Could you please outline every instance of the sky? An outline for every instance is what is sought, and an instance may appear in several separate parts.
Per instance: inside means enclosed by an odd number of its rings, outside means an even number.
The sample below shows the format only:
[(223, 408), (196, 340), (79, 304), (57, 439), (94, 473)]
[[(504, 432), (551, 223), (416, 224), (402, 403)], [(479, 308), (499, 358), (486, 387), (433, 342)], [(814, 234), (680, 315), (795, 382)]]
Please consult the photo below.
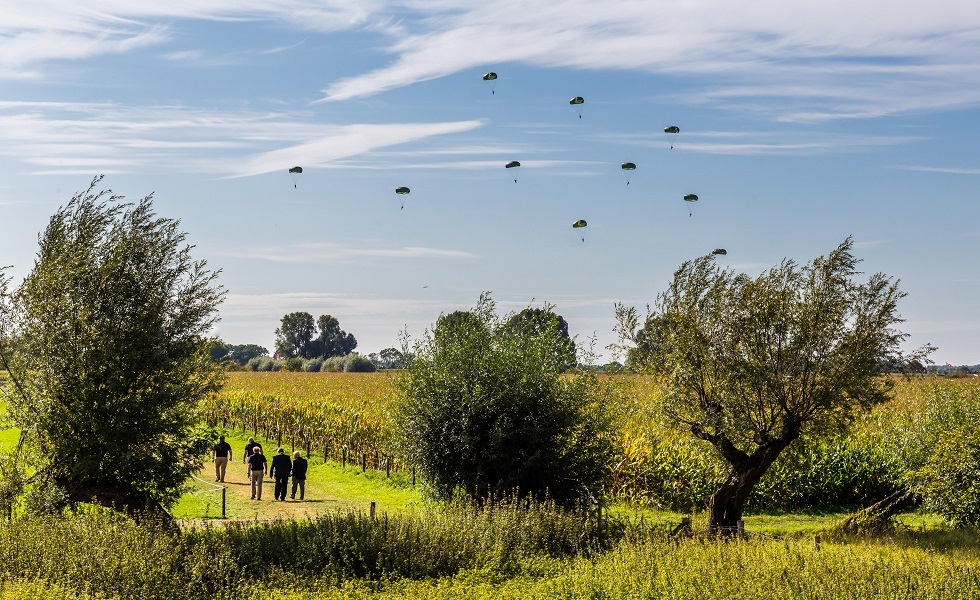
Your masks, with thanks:
[[(156, 4), (117, 0), (0, 0), (0, 263), (17, 282), (31, 270), (46, 220), (101, 173), (104, 187), (133, 201), (152, 193), (158, 215), (178, 219), (197, 258), (205, 259), (227, 291), (216, 335), (233, 344), (255, 343), (272, 350), (281, 316), (296, 311), (336, 316), (364, 354), (399, 345), (401, 331), (417, 341), (441, 314), (473, 307), (482, 292), (491, 292), (501, 314), (552, 304), (580, 343), (608, 360), (617, 301), (646, 312), (682, 262), (724, 247), (720, 265), (755, 276), (786, 258), (802, 263), (829, 252), (851, 235), (862, 272), (893, 275), (907, 294), (899, 306), (908, 350), (931, 342), (938, 364), (980, 364), (980, 275), (975, 264), (980, 234), (980, 3), (964, 0), (748, 1), (690, 0), (581, 0), (477, 3), (470, 0), (170, 0)], [(671, 124), (681, 129), (672, 141), (662, 130)], [(287, 170), (304, 168), (295, 184)]]

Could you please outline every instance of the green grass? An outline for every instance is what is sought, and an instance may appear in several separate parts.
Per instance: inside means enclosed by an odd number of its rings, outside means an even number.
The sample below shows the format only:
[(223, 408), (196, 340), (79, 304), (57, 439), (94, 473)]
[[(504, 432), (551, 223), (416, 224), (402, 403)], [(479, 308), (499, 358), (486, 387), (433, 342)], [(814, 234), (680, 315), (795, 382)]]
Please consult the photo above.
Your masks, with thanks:
[[(224, 431), (225, 438), (232, 446), (234, 454), (226, 475), (226, 518), (232, 520), (268, 520), (280, 518), (304, 518), (337, 511), (369, 511), (371, 502), (375, 502), (378, 513), (409, 510), (425, 504), (420, 487), (411, 486), (411, 473), (391, 473), (390, 478), (382, 471), (368, 470), (362, 473), (360, 467), (348, 464), (345, 468), (333, 461), (324, 462), (321, 456), (310, 456), (307, 476), (305, 502), (273, 503), (273, 481), (266, 479), (263, 488), (263, 500), (259, 502), (250, 500), (250, 488), (244, 481), (244, 466), (240, 459), (246, 440), (240, 432)], [(209, 461), (198, 476), (206, 482), (191, 480), (185, 493), (172, 511), (175, 517), (182, 520), (213, 519), (221, 517), (221, 492), (214, 486), (212, 465)], [(275, 442), (261, 438), (257, 439), (262, 445), (268, 457), (275, 453)]]

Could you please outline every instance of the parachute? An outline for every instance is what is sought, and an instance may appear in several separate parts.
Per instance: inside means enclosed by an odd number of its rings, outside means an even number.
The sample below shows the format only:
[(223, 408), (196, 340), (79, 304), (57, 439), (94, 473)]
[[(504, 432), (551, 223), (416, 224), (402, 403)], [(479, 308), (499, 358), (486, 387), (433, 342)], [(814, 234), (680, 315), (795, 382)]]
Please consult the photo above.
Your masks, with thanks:
[(671, 125), (664, 128), (664, 132), (667, 136), (670, 143), (670, 148), (673, 149), (673, 144), (675, 140), (677, 135), (680, 131), (679, 127), (675, 125)]
[[(583, 219), (580, 219), (572, 223), (572, 228), (574, 229), (587, 228), (587, 221)], [(585, 242), (584, 235), (581, 238), (582, 242)]]
[(723, 248), (715, 248), (711, 253), (711, 255), (727, 255), (727, 250)]
[(582, 112), (581, 105), (583, 105), (585, 101), (583, 97), (579, 96), (575, 96), (569, 100), (569, 104), (574, 108), (578, 115), (581, 120), (582, 117)]
[[(685, 194), (683, 198), (685, 202), (696, 203), (699, 199), (698, 195), (694, 194)], [(690, 213), (689, 212), (689, 217), (693, 215), (693, 206)]]
[[(405, 195), (409, 194), (411, 190), (407, 187), (401, 186), (402, 187), (397, 187), (395, 190), (396, 194), (401, 195)], [(404, 207), (404, 202), (403, 200), (401, 207), (402, 211)]]
[(295, 166), (287, 170), (291, 177), (294, 184), (294, 188), (296, 188), (298, 183), (299, 176), (303, 173), (303, 168), (299, 166)]
[(487, 83), (491, 90), (492, 94), (495, 94), (495, 82), (499, 76), (494, 72), (489, 72), (484, 74), (482, 79)]
[(622, 162), (621, 168), (624, 172), (626, 176), (626, 181), (627, 187), (630, 183), (631, 171), (636, 169), (635, 163), (629, 162)]
[[(510, 169), (519, 168), (522, 164), (518, 161), (511, 161), (507, 163), (506, 162), (505, 167), (506, 169)], [(516, 183), (517, 182), (516, 173), (514, 176), (514, 182)]]

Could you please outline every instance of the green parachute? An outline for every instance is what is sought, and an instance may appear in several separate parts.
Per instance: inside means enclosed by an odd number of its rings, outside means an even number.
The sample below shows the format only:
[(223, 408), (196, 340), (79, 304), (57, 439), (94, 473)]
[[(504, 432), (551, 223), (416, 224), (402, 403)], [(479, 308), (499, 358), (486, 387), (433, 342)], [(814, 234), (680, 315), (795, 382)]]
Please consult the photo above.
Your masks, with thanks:
[[(410, 188), (403, 186), (399, 187), (398, 186), (395, 190), (396, 194), (401, 195), (407, 195), (411, 192)], [(402, 202), (401, 208), (403, 211), (404, 205), (404, 199)]]
[[(579, 219), (572, 223), (572, 229), (581, 229), (587, 227), (587, 221), (583, 219)], [(581, 242), (585, 242), (584, 233), (581, 238)]]
[(489, 72), (484, 74), (482, 79), (487, 83), (491, 90), (492, 94), (495, 94), (495, 83), (498, 77), (495, 72)]
[[(510, 161), (505, 164), (505, 169), (515, 169), (521, 166), (521, 162), (514, 160), (516, 161)], [(514, 180), (515, 184), (517, 182), (516, 171), (513, 171)]]
[(713, 250), (712, 249), (711, 255), (727, 255), (727, 250), (723, 248), (717, 248)]
[(680, 129), (677, 125), (672, 125), (664, 128), (664, 132), (667, 136), (670, 144), (670, 148), (672, 149), (676, 136), (680, 133)]
[(626, 176), (626, 185), (628, 186), (630, 183), (631, 172), (636, 169), (635, 163), (631, 162), (624, 162), (620, 165), (622, 170)]
[(685, 202), (692, 203), (692, 207), (690, 212), (689, 217), (693, 215), (693, 203), (698, 202), (699, 198), (697, 194), (685, 194), (683, 198)]
[(582, 117), (582, 106), (585, 102), (584, 98), (580, 96), (577, 96), (570, 99), (569, 103), (575, 110), (580, 120)]
[(288, 174), (289, 173), (294, 184), (294, 188), (296, 188), (298, 183), (298, 179), (303, 172), (303, 168), (299, 166), (295, 166), (289, 169), (288, 170)]

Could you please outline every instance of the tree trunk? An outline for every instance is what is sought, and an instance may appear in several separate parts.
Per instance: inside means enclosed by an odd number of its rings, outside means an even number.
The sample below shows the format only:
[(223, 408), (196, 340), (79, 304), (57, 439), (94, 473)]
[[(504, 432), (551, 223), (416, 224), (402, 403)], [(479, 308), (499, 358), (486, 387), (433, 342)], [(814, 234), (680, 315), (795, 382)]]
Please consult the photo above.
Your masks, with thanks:
[(848, 517), (844, 522), (839, 525), (838, 530), (843, 533), (850, 534), (879, 531), (887, 525), (893, 516), (907, 509), (912, 508), (918, 504), (920, 500), (918, 496), (910, 492), (907, 488), (903, 487), (882, 500)]
[(752, 490), (785, 448), (798, 436), (794, 430), (790, 430), (789, 434), (760, 446), (750, 455), (738, 451), (726, 440), (716, 445), (732, 466), (732, 471), (712, 495), (709, 501), (709, 533), (719, 533), (727, 535), (736, 535), (738, 521), (742, 519), (745, 504)]
[(735, 535), (738, 521), (742, 519), (744, 507), (749, 495), (754, 487), (772, 463), (759, 465), (739, 471), (733, 470), (722, 484), (718, 487), (709, 500), (709, 533), (719, 533), (727, 535)]

